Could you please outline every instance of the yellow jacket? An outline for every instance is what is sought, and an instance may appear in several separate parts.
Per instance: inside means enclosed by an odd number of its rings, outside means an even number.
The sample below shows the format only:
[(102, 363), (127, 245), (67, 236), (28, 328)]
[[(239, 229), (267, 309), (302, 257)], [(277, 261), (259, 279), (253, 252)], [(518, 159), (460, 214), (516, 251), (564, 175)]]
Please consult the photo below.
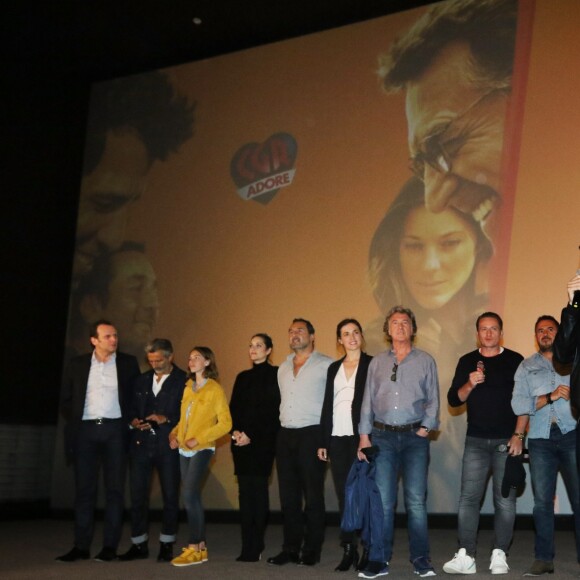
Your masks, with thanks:
[[(181, 410), (179, 423), (175, 426), (171, 433), (177, 437), (180, 448), (186, 451), (198, 451), (206, 448), (215, 447), (216, 440), (230, 431), (232, 427), (232, 421), (226, 396), (221, 386), (214, 379), (208, 379), (204, 386), (196, 392), (193, 389), (193, 382), (191, 379), (186, 382), (181, 403)], [(194, 437), (199, 444), (192, 449), (186, 446), (185, 442)], [(191, 408), (187, 419), (187, 408)]]

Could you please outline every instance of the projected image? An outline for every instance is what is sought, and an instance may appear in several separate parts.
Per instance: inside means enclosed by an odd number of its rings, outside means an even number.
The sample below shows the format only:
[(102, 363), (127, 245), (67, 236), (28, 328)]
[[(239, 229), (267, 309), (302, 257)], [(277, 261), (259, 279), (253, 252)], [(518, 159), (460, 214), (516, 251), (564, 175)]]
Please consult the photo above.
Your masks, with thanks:
[[(502, 176), (503, 164), (515, 154), (504, 149), (505, 124), (513, 71), (518, 5), (517, 0), (495, 0), (484, 2), (446, 2), (434, 6), (392, 44), (387, 54), (380, 58), (380, 75), (387, 92), (404, 91), (409, 148), (409, 169), (415, 175), (403, 187), (376, 230), (369, 250), (369, 280), (380, 311), (386, 313), (395, 303), (410, 306), (416, 315), (418, 326), (417, 346), (435, 356), (439, 371), (441, 398), (444, 402), (458, 358), (475, 346), (473, 324), (478, 314), (489, 308), (489, 263), (494, 254), (509, 252), (509, 248), (499, 237), (503, 199)], [(441, 447), (434, 446), (433, 477), (448, 482), (450, 473), (460, 464), (466, 420), (452, 417), (463, 412), (463, 408), (451, 409), (444, 405), (441, 414)], [(370, 353), (384, 350), (383, 317), (378, 317), (366, 330)], [(494, 288), (503, 293), (503, 282), (495, 270)], [(442, 485), (440, 494), (450, 486)]]
[(149, 170), (155, 161), (163, 161), (191, 137), (193, 130), (193, 106), (186, 97), (176, 94), (166, 76), (158, 71), (112, 81), (95, 86), (92, 95), (78, 214), (67, 347), (68, 354), (87, 352), (89, 348), (87, 325), (102, 317), (114, 320), (118, 329), (123, 350), (135, 355), (144, 363), (143, 347), (150, 338), (156, 319), (158, 306), (155, 285), (155, 274), (141, 247), (126, 246), (123, 252), (117, 252), (123, 246), (129, 209), (145, 192)]
[(405, 90), (411, 172), (425, 183), (425, 203), (430, 210), (437, 213), (451, 207), (471, 216), (492, 242), (497, 242), (498, 213), (502, 203), (502, 164), (505, 122), (513, 72), (518, 6), (517, 0), (492, 0), (494, 1), (450, 2), (438, 4), (417, 21), (407, 33), (396, 41), (381, 61), (380, 72), (386, 91)]
[[(271, 362), (279, 366), (286, 358), (288, 321), (300, 315), (316, 322), (316, 351), (338, 359), (335, 337), (336, 320), (353, 317), (364, 323), (367, 353), (375, 354), (387, 348), (382, 330), (386, 311), (401, 303), (415, 312), (418, 328), (416, 346), (433, 356), (439, 369), (441, 430), (433, 435), (428, 503), (432, 514), (456, 512), (466, 420), (463, 408), (448, 410), (445, 399), (459, 357), (475, 348), (475, 318), (486, 309), (496, 310), (506, 317), (509, 343), (524, 352), (530, 325), (521, 313), (512, 315), (523, 293), (530, 302), (541, 289), (520, 284), (531, 269), (513, 257), (535, 242), (534, 253), (552, 252), (564, 242), (529, 235), (545, 227), (544, 214), (559, 208), (553, 224), (578, 211), (562, 183), (574, 152), (557, 145), (573, 137), (561, 129), (545, 148), (552, 129), (542, 117), (555, 93), (541, 75), (551, 71), (557, 48), (547, 44), (542, 72), (532, 71), (532, 39), (549, 38), (563, 18), (545, 4), (542, 22), (532, 20), (539, 5), (515, 0), (452, 0), (344, 27), (132, 77), (99, 83), (92, 93), (80, 203), (68, 337), (68, 354), (88, 352), (87, 325), (100, 316), (111, 318), (119, 332), (119, 349), (142, 357), (143, 344), (157, 335), (172, 340), (177, 365), (185, 367), (192, 344), (208, 344), (220, 360), (220, 381), (229, 400), (239, 371), (248, 363), (243, 345), (256, 329), (268, 329), (275, 345)], [(209, 509), (238, 509), (238, 488), (229, 440), (219, 441), (204, 497)], [(339, 511), (330, 476), (326, 479), (326, 510)], [(280, 508), (275, 474), (268, 490), (272, 510)], [(71, 500), (60, 480), (55, 486), (63, 504)], [(548, 178), (541, 174), (557, 163), (562, 169)], [(526, 100), (526, 90), (548, 87)], [(565, 74), (557, 88), (574, 84)], [(554, 309), (538, 300), (539, 311)], [(521, 165), (524, 154), (536, 161)], [(557, 236), (573, 235), (564, 226)], [(521, 173), (537, 170), (523, 182)]]
[(117, 251), (101, 255), (96, 259), (91, 272), (82, 278), (75, 292), (69, 339), (70, 354), (85, 352), (90, 325), (96, 320), (103, 319), (115, 321), (115, 326), (123, 342), (123, 352), (137, 356), (143, 371), (148, 370), (144, 353), (144, 347), (152, 338), (159, 311), (159, 301), (157, 287), (157, 279), (151, 263), (145, 253), (145, 245), (126, 241)]

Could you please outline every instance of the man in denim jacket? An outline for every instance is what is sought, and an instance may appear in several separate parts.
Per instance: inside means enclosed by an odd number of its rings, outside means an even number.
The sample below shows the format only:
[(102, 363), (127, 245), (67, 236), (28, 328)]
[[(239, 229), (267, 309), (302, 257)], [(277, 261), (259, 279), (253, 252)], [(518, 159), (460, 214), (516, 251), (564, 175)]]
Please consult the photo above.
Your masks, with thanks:
[(529, 415), (529, 438), (530, 470), (534, 495), (534, 506), (533, 513), (536, 531), (535, 550), (535, 560), (525, 576), (535, 576), (553, 572), (554, 544), (554, 500), (558, 470), (562, 474), (574, 515), (577, 557), (580, 562), (580, 490), (576, 456), (576, 421), (572, 415), (570, 403), (570, 374), (561, 375), (557, 372), (566, 372), (559, 366), (557, 371), (552, 363), (553, 344), (560, 325), (553, 316), (544, 315), (539, 317), (535, 325), (535, 337), (540, 350), (520, 364), (515, 376), (515, 386), (512, 399), (512, 408), (517, 415)]

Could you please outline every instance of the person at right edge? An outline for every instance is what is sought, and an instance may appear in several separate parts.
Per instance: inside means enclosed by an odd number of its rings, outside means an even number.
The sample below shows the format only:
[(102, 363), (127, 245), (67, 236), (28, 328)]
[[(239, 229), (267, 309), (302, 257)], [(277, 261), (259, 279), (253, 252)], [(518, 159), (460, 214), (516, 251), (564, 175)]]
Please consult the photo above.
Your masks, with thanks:
[[(580, 284), (580, 268), (574, 277), (567, 284), (568, 303), (562, 311), (560, 326), (553, 345), (553, 358), (556, 363), (565, 364), (573, 364), (570, 381), (570, 404), (576, 411), (580, 410)], [(576, 430), (577, 437), (576, 442), (577, 463), (580, 471), (580, 430)]]
[(448, 403), (452, 408), (467, 404), (467, 429), (462, 466), (461, 487), (458, 514), (458, 538), (459, 548), (454, 557), (443, 566), (444, 573), (453, 574), (476, 574), (476, 550), (480, 508), (487, 485), (489, 471), (493, 477), (494, 523), (494, 538), (489, 569), (492, 574), (508, 574), (507, 554), (512, 540), (516, 511), (516, 489), (511, 489), (507, 499), (502, 496), (501, 489), (508, 455), (521, 455), (525, 430), (528, 422), (528, 415), (517, 417), (512, 410), (511, 402), (516, 370), (523, 359), (522, 355), (501, 346), (503, 335), (503, 322), (500, 316), (493, 312), (485, 312), (478, 317), (476, 323), (476, 335), (480, 347), (459, 359), (448, 395)]
[(554, 540), (555, 518), (555, 502), (558, 471), (562, 476), (574, 516), (574, 522), (577, 560), (580, 555), (580, 496), (576, 454), (576, 422), (570, 405), (569, 366), (553, 366), (553, 344), (558, 332), (558, 322), (551, 315), (541, 315), (535, 323), (535, 337), (539, 350), (521, 363), (515, 375), (515, 386), (512, 401), (512, 408), (516, 414), (530, 416), (528, 442), (530, 469), (534, 499), (533, 517), (535, 530), (534, 561), (523, 576), (538, 576), (554, 572), (555, 544)]

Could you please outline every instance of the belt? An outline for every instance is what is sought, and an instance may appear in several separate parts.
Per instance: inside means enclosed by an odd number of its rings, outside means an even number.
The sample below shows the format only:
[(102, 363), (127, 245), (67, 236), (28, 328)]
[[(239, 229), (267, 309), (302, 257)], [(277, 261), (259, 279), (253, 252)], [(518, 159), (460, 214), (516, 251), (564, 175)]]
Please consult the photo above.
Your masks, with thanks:
[(101, 425), (106, 423), (110, 423), (114, 422), (121, 421), (121, 418), (106, 418), (98, 417), (100, 418), (92, 419), (83, 419), (83, 422), (89, 423), (93, 423), (97, 425)]
[(401, 432), (407, 432), (412, 430), (417, 429), (421, 426), (421, 421), (410, 424), (402, 425), (389, 425), (376, 421), (373, 422), (373, 427), (377, 429), (382, 431)]

